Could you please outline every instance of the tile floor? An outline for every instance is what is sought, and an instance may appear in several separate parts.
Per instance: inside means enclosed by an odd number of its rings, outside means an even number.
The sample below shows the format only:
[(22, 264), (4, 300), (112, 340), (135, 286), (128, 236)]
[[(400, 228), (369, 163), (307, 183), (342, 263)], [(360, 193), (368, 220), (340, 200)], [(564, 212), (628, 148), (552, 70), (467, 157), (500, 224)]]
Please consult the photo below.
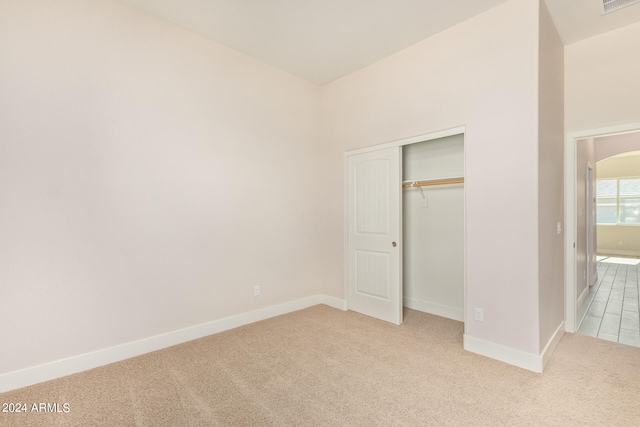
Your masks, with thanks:
[(640, 260), (627, 258), (599, 257), (598, 266), (598, 280), (591, 288), (590, 292), (579, 312), (578, 319), (582, 319), (578, 332), (582, 334), (620, 343), (640, 347), (639, 283), (638, 278), (640, 271)]

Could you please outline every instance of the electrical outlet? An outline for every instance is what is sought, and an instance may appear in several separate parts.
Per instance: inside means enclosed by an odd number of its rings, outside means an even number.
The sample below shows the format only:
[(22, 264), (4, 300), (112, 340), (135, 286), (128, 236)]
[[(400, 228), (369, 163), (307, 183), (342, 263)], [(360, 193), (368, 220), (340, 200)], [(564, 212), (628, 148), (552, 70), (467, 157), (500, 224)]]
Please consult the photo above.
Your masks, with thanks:
[(258, 286), (254, 286), (254, 297), (256, 297), (260, 295), (260, 286), (256, 285)]
[(475, 320), (479, 322), (483, 322), (483, 309), (481, 308), (475, 308)]

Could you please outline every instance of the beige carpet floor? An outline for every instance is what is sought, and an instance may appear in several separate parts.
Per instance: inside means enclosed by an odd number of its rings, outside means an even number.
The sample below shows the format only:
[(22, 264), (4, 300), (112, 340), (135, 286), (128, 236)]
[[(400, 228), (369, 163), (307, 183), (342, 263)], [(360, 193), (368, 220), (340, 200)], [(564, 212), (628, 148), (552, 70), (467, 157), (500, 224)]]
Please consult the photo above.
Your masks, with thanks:
[(69, 403), (69, 413), (0, 413), (0, 426), (421, 426), (640, 426), (640, 349), (574, 334), (565, 334), (543, 374), (537, 374), (462, 350), (463, 325), (458, 322), (410, 310), (405, 310), (405, 323), (398, 327), (352, 312), (344, 312), (320, 305), (96, 369), (0, 395), (0, 402)]

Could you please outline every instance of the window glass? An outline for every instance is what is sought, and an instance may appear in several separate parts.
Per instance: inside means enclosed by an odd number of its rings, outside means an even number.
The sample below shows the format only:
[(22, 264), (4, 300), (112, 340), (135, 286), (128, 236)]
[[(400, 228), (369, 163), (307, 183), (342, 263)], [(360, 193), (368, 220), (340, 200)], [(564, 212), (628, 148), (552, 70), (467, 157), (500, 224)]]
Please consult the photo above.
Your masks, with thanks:
[(610, 180), (596, 180), (596, 216), (598, 224), (617, 224), (618, 202), (617, 192), (618, 184), (617, 180), (614, 179)]
[(627, 179), (609, 179), (596, 181), (596, 212), (598, 224), (636, 224), (640, 225), (640, 178), (631, 178)]
[(617, 197), (617, 180), (613, 179), (606, 180), (596, 180), (596, 197)]
[(620, 217), (619, 221), (623, 224), (640, 224), (640, 178), (635, 178), (633, 179), (621, 179), (619, 184), (620, 200)]

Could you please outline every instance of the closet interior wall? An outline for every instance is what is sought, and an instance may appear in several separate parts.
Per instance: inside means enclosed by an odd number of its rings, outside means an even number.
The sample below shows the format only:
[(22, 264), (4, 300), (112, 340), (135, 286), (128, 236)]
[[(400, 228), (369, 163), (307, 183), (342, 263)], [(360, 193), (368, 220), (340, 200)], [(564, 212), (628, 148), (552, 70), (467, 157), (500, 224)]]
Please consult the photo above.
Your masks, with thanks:
[[(464, 184), (450, 184), (403, 188), (403, 284), (404, 306), (414, 309), (461, 321), (464, 321)], [(403, 180), (405, 184), (422, 181), (464, 177), (464, 136), (461, 134), (403, 146)]]

